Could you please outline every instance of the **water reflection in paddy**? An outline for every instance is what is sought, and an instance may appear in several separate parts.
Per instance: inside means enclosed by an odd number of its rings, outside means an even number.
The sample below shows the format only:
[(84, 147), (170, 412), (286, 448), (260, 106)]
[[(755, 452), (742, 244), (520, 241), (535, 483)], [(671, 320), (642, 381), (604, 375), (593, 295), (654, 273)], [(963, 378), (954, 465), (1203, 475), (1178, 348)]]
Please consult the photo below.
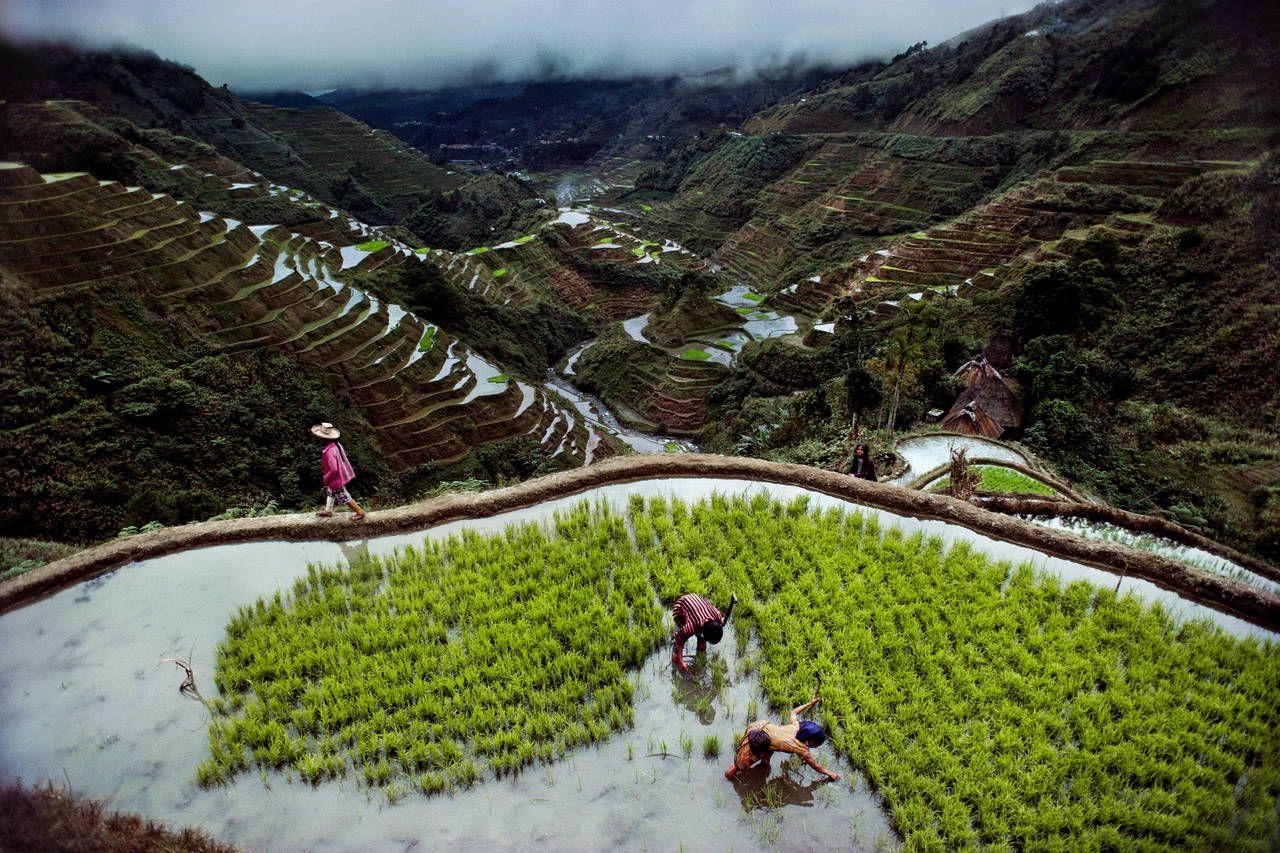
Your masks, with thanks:
[[(803, 766), (733, 785), (722, 778), (731, 745), (755, 699), (762, 715), (784, 713), (766, 708), (753, 677), (743, 675), (732, 635), (716, 648), (694, 683), (673, 677), (664, 647), (637, 674), (635, 728), (550, 766), (535, 766), (517, 777), (488, 782), (449, 798), (411, 795), (393, 806), (352, 778), (314, 788), (270, 773), (248, 772), (230, 787), (204, 791), (193, 783), (194, 768), (207, 750), (205, 709), (177, 695), (180, 673), (161, 658), (192, 655), (200, 687), (212, 695), (213, 652), (234, 609), (290, 587), (309, 561), (334, 561), (366, 549), (379, 553), (465, 527), (493, 532), (516, 520), (542, 519), (585, 498), (580, 495), (497, 517), (361, 543), (258, 543), (196, 550), (140, 563), (0, 617), (0, 777), (69, 783), (77, 792), (111, 799), (113, 806), (180, 824), (199, 824), (225, 840), (256, 849), (404, 849), (413, 845), (518, 848), (539, 844), (558, 849), (717, 847), (749, 850), (779, 844), (804, 848), (897, 846), (886, 817), (858, 775), (825, 747), (820, 758), (845, 778), (829, 785)], [(719, 493), (763, 490), (786, 501), (802, 490), (724, 480), (674, 480), (611, 486), (585, 495), (624, 506), (629, 494), (673, 494), (691, 501)], [(1113, 585), (1106, 574), (1054, 560), (950, 526), (905, 519), (902, 527), (976, 541), (1003, 559), (1032, 559), (1044, 569)], [(1144, 583), (1125, 579), (1122, 586), (1171, 600), (1184, 615), (1208, 614)], [(1212, 614), (1215, 621), (1237, 634), (1265, 634), (1237, 620)], [(713, 761), (701, 757), (706, 735), (718, 736), (722, 755)], [(726, 677), (722, 692), (709, 687), (716, 670)], [(818, 507), (843, 503), (823, 496), (812, 497)]]

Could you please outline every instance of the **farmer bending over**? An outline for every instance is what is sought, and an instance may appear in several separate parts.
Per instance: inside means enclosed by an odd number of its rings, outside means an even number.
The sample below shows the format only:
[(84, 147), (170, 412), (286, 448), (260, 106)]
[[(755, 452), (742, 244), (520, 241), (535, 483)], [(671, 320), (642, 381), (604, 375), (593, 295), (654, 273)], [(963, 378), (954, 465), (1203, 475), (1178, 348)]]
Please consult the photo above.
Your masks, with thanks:
[(767, 773), (770, 768), (770, 760), (773, 752), (785, 752), (799, 756), (807, 765), (826, 776), (832, 781), (839, 781), (839, 775), (824, 768), (811, 757), (810, 749), (820, 747), (826, 741), (826, 734), (819, 724), (809, 721), (801, 721), (798, 716), (818, 703), (820, 699), (816, 696), (807, 703), (792, 710), (788, 725), (776, 725), (764, 720), (757, 721), (749, 725), (736, 750), (734, 764), (725, 773), (726, 778), (732, 779), (740, 772), (758, 764), (762, 765)]
[(705, 652), (707, 642), (718, 644), (723, 636), (723, 627), (731, 614), (736, 600), (736, 595), (732, 600), (727, 614), (723, 614), (705, 597), (693, 593), (680, 596), (673, 605), (673, 615), (676, 628), (671, 662), (684, 672), (689, 672), (683, 658), (683, 649), (688, 639), (697, 636), (697, 653)]

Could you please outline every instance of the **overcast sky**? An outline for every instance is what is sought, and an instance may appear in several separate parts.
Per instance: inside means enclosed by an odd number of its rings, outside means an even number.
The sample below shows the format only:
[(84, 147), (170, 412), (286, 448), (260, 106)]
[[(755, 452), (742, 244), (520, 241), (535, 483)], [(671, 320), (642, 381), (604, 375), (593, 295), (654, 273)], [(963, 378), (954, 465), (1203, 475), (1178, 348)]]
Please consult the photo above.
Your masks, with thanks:
[(922, 39), (934, 45), (983, 22), (1031, 9), (1033, 0), (451, 0), (20, 0), (0, 0), (0, 30), (12, 37), (67, 39), (94, 46), (132, 45), (193, 67), (211, 83), (243, 90), (285, 88), (312, 91), (347, 85), (429, 87), (472, 80), (521, 80), (551, 75), (607, 78), (657, 74), (687, 74), (729, 66), (746, 70), (791, 62), (843, 66), (871, 57), (887, 57)]

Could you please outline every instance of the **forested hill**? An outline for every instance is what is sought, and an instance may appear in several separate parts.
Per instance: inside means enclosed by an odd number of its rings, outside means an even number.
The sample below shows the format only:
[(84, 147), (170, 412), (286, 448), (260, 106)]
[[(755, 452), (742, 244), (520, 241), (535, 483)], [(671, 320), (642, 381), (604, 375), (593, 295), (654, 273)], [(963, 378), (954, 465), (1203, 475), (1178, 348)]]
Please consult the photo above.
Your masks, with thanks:
[(1082, 0), (1051, 4), (974, 30), (939, 46), (914, 45), (890, 62), (856, 68), (745, 122), (740, 131), (692, 141), (640, 176), (629, 201), (646, 206), (639, 218), (656, 233), (672, 234), (766, 296), (765, 305), (833, 322), (846, 333), (816, 355), (776, 345), (746, 352), (734, 377), (714, 395), (712, 448), (743, 446), (777, 457), (833, 465), (855, 396), (869, 421), (889, 431), (911, 429), (933, 408), (949, 409), (959, 390), (951, 373), (993, 339), (1011, 345), (1003, 374), (1019, 386), (1025, 441), (1096, 493), (1130, 509), (1161, 512), (1242, 545), (1280, 556), (1280, 355), (1280, 232), (1277, 201), (1280, 197), (1280, 5), (1242, 0)]
[(1043, 4), (1028, 13), (988, 24), (933, 48), (918, 43), (884, 67), (869, 66), (831, 80), (804, 97), (762, 112), (746, 125), (749, 131), (830, 132), (873, 130), (965, 136), (1032, 130), (1172, 130), (1275, 125), (1280, 117), (1280, 67), (1276, 61), (1276, 36), (1280, 31), (1280, 6), (1266, 0), (1076, 0)]
[[(474, 176), (448, 172), (389, 133), (377, 132), (333, 109), (285, 109), (242, 100), (224, 88), (213, 87), (190, 69), (141, 52), (85, 52), (59, 45), (18, 45), (0, 42), (0, 100), (28, 103), (68, 100), (87, 102), (111, 121), (125, 122), (142, 132), (153, 129), (203, 142), (227, 158), (351, 212), (373, 225), (402, 225), (420, 239), (445, 248), (469, 248), (496, 234), (513, 233), (527, 223), (542, 203), (528, 187), (498, 174)], [(35, 167), (49, 172), (98, 166), (100, 177), (134, 181), (137, 165), (124, 159), (110, 159), (97, 139), (9, 125), (3, 128), (9, 156), (22, 156)]]

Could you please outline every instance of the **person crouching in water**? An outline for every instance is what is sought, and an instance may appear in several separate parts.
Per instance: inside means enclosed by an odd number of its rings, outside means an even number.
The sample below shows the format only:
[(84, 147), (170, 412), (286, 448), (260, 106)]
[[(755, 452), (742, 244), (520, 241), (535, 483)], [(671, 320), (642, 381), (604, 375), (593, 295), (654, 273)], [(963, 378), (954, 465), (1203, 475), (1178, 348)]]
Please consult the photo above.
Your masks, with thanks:
[(356, 476), (354, 470), (343, 447), (337, 440), (341, 434), (332, 424), (325, 422), (310, 427), (311, 433), (326, 443), (322, 451), (322, 478), (326, 488), (326, 501), (324, 509), (316, 513), (318, 517), (332, 517), (335, 500), (343, 503), (351, 509), (353, 521), (362, 521), (366, 514), (354, 500), (345, 486)]
[(770, 760), (773, 752), (784, 752), (796, 755), (813, 769), (825, 775), (832, 781), (839, 781), (839, 775), (824, 768), (812, 758), (810, 750), (821, 746), (826, 740), (826, 734), (819, 724), (809, 721), (801, 721), (799, 715), (818, 703), (820, 699), (816, 696), (807, 703), (792, 710), (788, 725), (776, 725), (764, 720), (759, 720), (749, 725), (737, 747), (733, 765), (725, 773), (725, 778), (732, 779), (740, 772), (759, 764), (768, 772), (770, 768)]
[(676, 628), (671, 662), (682, 671), (688, 673), (688, 668), (683, 657), (684, 646), (691, 637), (697, 637), (697, 653), (705, 652), (707, 643), (718, 644), (723, 636), (723, 627), (731, 614), (736, 600), (736, 595), (732, 600), (727, 614), (722, 614), (711, 601), (700, 595), (690, 593), (680, 596), (673, 605), (673, 616)]

